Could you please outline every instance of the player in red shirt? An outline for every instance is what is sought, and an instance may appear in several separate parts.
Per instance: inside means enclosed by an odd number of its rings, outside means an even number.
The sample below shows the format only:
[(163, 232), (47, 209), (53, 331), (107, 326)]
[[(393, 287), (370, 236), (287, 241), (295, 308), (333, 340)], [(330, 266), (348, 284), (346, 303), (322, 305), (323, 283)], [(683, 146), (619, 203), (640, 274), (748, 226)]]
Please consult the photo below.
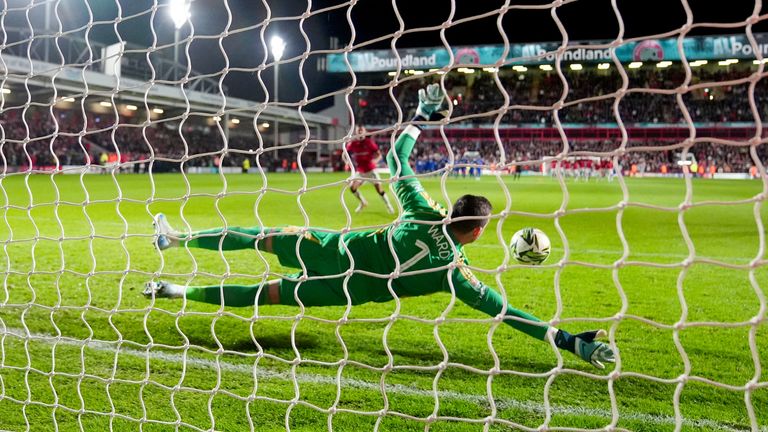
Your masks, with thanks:
[(610, 182), (612, 182), (615, 175), (616, 175), (616, 171), (614, 168), (613, 161), (609, 159), (607, 160), (606, 161), (606, 166), (608, 173), (608, 178)]
[[(347, 151), (354, 161), (355, 173), (355, 177), (350, 186), (350, 190), (360, 202), (355, 211), (359, 212), (369, 204), (360, 192), (359, 188), (366, 179), (380, 180), (375, 170), (376, 165), (382, 156), (378, 146), (370, 137), (365, 137), (366, 129), (363, 125), (358, 125), (356, 129), (356, 134), (361, 139), (350, 141), (346, 146)], [(377, 192), (384, 202), (389, 213), (393, 214), (394, 210), (385, 191), (380, 182), (374, 181), (373, 184)]]

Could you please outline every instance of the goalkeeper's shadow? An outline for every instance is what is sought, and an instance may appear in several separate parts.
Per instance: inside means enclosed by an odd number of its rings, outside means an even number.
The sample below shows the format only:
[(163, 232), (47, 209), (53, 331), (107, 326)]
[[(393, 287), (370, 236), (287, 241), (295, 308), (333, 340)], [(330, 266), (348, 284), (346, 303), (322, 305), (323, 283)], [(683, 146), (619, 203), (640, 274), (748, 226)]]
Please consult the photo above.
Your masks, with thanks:
[[(437, 365), (443, 361), (444, 357), (440, 351), (429, 351), (419, 350), (416, 345), (412, 349), (402, 348), (390, 349), (396, 365), (401, 364), (426, 366), (427, 365)], [(512, 358), (508, 357), (502, 359), (501, 370), (522, 371), (529, 373), (545, 373), (556, 367), (556, 359), (553, 355), (550, 361), (545, 361), (527, 358)], [(489, 352), (484, 352), (481, 358), (477, 353), (466, 351), (449, 351), (448, 363), (467, 365), (480, 369), (490, 369), (494, 367), (493, 359)], [(461, 368), (456, 368), (454, 373), (464, 373), (468, 375), (476, 375)], [(386, 351), (379, 349), (378, 354), (386, 357)]]
[[(293, 346), (292, 339), (290, 334), (264, 334), (258, 335), (255, 342), (247, 333), (234, 336), (230, 334), (219, 334), (217, 331), (217, 335), (223, 349), (229, 351), (234, 351), (248, 353), (257, 353), (260, 349), (266, 352), (275, 351), (293, 351)], [(296, 346), (299, 350), (306, 349), (312, 350), (320, 346), (319, 341), (317, 336), (306, 332), (295, 332), (295, 342)], [(219, 348), (214, 339), (208, 334), (204, 335), (199, 333), (187, 333), (187, 338), (191, 344), (215, 350)]]

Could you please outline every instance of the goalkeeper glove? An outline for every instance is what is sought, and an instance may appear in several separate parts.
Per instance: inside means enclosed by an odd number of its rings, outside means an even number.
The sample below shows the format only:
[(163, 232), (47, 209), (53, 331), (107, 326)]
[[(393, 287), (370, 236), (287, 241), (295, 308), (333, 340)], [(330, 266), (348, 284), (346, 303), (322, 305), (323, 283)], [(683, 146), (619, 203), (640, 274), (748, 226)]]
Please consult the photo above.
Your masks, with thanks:
[(440, 84), (430, 84), (424, 89), (420, 89), (418, 93), (419, 102), (415, 117), (425, 120), (430, 120), (433, 114), (438, 111), (444, 99), (444, 95), (439, 85)]
[(614, 353), (606, 343), (594, 340), (607, 335), (605, 330), (600, 330), (584, 332), (579, 334), (573, 335), (563, 330), (558, 330), (555, 339), (555, 345), (560, 348), (570, 351), (599, 369), (605, 369), (604, 363), (615, 363)]

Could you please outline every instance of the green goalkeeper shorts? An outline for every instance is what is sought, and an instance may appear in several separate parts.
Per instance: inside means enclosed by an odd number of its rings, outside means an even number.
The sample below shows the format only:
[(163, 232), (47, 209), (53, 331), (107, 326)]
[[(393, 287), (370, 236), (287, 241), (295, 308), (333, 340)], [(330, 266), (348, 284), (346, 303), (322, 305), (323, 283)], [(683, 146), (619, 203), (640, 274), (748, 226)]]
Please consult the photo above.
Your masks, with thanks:
[[(322, 306), (358, 304), (374, 301), (385, 301), (393, 299), (383, 280), (355, 273), (347, 279), (345, 273), (350, 267), (348, 257), (339, 244), (340, 234), (308, 229), (302, 234), (299, 227), (287, 227), (277, 230), (273, 235), (272, 248), (281, 265), (302, 270), (301, 272), (290, 274), (281, 279), (280, 290), (280, 304), (289, 305)], [(348, 294), (344, 291), (345, 279)], [(306, 280), (300, 280), (306, 275)]]

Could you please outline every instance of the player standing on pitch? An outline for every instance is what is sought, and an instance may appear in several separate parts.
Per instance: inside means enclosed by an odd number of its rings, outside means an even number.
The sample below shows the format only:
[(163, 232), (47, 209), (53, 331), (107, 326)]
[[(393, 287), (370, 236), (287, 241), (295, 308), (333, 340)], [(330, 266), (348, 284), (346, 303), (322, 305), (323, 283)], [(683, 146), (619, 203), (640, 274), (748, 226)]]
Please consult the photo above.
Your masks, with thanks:
[[(491, 214), (491, 203), (482, 196), (464, 195), (455, 202), (450, 215), (426, 193), (409, 164), (410, 156), (421, 130), (418, 126), (409, 125), (401, 133), (387, 157), (391, 175), (396, 178), (394, 189), (404, 211), (397, 222), (377, 231), (356, 231), (344, 234), (306, 227), (259, 228), (219, 228), (187, 234), (173, 230), (162, 213), (155, 217), (156, 245), (160, 250), (182, 246), (215, 250), (257, 249), (276, 255), (283, 266), (306, 270), (280, 279), (254, 285), (183, 286), (162, 281), (147, 283), (143, 294), (148, 297), (182, 298), (219, 305), (239, 307), (270, 304), (314, 306), (342, 306), (394, 300), (393, 293), (399, 297), (421, 296), (438, 292), (450, 292), (466, 304), (491, 316), (503, 315), (506, 324), (536, 339), (544, 341), (551, 336), (556, 346), (572, 353), (599, 368), (604, 368), (604, 362), (614, 362), (614, 354), (608, 345), (595, 339), (606, 334), (604, 330), (586, 332), (574, 335), (541, 322), (538, 318), (507, 304), (498, 292), (479, 281), (469, 269), (462, 247), (481, 237)], [(443, 92), (437, 84), (419, 91), (419, 103), (414, 122), (439, 119), (444, 115), (437, 112), (443, 101)], [(350, 276), (345, 275), (351, 267), (355, 270)]]
[(350, 192), (360, 201), (354, 212), (360, 212), (369, 204), (359, 189), (365, 179), (371, 179), (377, 192), (384, 202), (386, 206), (388, 213), (393, 214), (394, 210), (384, 189), (379, 181), (379, 176), (375, 169), (382, 156), (378, 146), (371, 137), (365, 137), (367, 130), (361, 125), (356, 126), (356, 134), (360, 139), (351, 141), (346, 145), (346, 149), (350, 156), (354, 158), (354, 165), (356, 174), (350, 186)]

